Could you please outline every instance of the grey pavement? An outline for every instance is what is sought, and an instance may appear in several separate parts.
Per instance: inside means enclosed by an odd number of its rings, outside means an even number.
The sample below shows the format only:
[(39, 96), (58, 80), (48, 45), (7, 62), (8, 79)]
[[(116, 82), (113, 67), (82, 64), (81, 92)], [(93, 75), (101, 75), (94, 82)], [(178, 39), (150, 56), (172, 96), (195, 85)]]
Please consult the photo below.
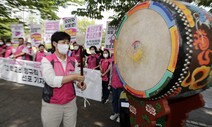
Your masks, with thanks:
[[(41, 104), (41, 100), (42, 88), (31, 86), (14, 83), (5, 81), (0, 79), (0, 127), (42, 127), (40, 115)], [(116, 127), (120, 126), (114, 121), (108, 120), (112, 110), (111, 102), (106, 104), (102, 104), (99, 102), (89, 100), (92, 106), (83, 107), (83, 98), (77, 98), (78, 112), (78, 116), (77, 127)], [(186, 127), (212, 127), (212, 109), (204, 107), (191, 112), (187, 121)], [(211, 102), (210, 99), (212, 99), (211, 94), (211, 89), (210, 89), (203, 93), (205, 98), (209, 99), (209, 106)]]

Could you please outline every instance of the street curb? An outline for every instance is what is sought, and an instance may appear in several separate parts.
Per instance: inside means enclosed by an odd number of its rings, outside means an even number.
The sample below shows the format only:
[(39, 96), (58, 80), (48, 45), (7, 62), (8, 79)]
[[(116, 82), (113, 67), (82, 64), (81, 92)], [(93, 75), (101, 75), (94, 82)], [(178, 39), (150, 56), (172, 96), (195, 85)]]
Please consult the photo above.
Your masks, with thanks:
[(212, 125), (206, 125), (206, 124), (194, 121), (187, 120), (186, 123), (186, 124), (193, 125), (195, 125), (192, 127), (212, 127)]

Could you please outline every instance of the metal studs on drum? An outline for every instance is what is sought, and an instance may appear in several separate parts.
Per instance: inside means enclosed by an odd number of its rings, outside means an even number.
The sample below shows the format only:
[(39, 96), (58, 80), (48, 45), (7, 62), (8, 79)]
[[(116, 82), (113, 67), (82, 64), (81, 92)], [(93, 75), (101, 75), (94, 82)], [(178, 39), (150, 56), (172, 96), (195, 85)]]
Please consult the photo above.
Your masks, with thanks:
[[(184, 25), (187, 26), (188, 26), (188, 23), (184, 22)], [(186, 20), (185, 19), (185, 21), (186, 21)]]
[(173, 2), (172, 5), (172, 7), (175, 7), (176, 6)]
[(186, 37), (187, 40), (190, 40), (190, 37)]
[(191, 33), (187, 32), (186, 31), (186, 35), (189, 35)]
[(185, 71), (182, 73), (186, 74), (189, 72)]
[(178, 11), (176, 12), (181, 13), (182, 11), (178, 9)]

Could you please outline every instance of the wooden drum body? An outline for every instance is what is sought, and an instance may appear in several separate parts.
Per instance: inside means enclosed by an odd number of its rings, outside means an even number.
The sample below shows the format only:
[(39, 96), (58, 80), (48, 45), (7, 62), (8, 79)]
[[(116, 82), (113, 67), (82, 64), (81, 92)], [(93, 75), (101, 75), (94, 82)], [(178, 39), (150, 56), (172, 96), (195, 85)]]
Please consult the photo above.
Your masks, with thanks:
[(156, 1), (149, 1), (138, 4), (129, 11), (125, 16), (117, 32), (115, 44), (115, 63), (117, 66), (117, 70), (126, 90), (136, 97), (154, 100), (154, 99), (184, 97), (190, 96), (198, 93), (209, 87), (211, 83), (212, 71), (212, 16), (204, 10), (184, 2), (161, 0)]

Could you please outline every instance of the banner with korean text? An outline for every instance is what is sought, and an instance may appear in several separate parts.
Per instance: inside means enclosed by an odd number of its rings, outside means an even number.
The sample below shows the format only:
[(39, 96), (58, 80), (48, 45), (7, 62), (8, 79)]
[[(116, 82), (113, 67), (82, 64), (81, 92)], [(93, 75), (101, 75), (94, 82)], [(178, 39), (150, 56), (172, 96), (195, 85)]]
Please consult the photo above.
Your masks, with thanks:
[(41, 26), (37, 24), (36, 24), (31, 24), (30, 27), (30, 36), (32, 45), (38, 47), (39, 43), (40, 45), (42, 41)]
[(45, 32), (44, 41), (47, 45), (47, 43), (51, 43), (51, 38), (52, 34), (56, 32), (56, 31), (60, 31), (60, 22), (56, 20), (49, 20), (45, 21)]
[(37, 62), (26, 61), (22, 60), (15, 60), (11, 59), (1, 58), (1, 78), (10, 81), (25, 84), (36, 86), (43, 87), (44, 83), (44, 81), (42, 77), (41, 67), (41, 63)]
[(97, 46), (95, 47), (100, 48), (101, 46), (102, 39), (103, 29), (103, 25), (91, 25), (93, 26), (88, 26), (86, 30), (85, 44), (85, 48), (89, 48), (91, 46)]
[(111, 22), (107, 22), (106, 35), (105, 39), (104, 48), (112, 50), (114, 47), (115, 38), (116, 34), (115, 36), (116, 32), (116, 27), (109, 24)]
[(12, 24), (11, 26), (12, 38), (12, 42), (17, 44), (18, 42), (18, 38), (24, 38), (24, 28), (23, 24)]
[[(45, 82), (42, 76), (41, 62), (36, 62), (21, 60), (16, 60), (5, 58), (0, 58), (0, 70), (1, 68), (0, 74), (0, 78), (5, 79), (5, 80), (19, 83), (41, 87), (43, 87)], [(81, 91), (78, 87), (75, 86), (76, 95), (82, 97), (86, 97), (86, 98), (98, 101), (101, 101), (102, 91), (102, 82), (101, 75), (100, 71), (84, 68), (85, 82), (87, 85), (87, 87), (85, 91)], [(79, 68), (76, 68), (75, 72), (69, 72), (72, 73), (80, 73)]]
[(76, 41), (77, 27), (77, 18), (75, 17), (67, 17), (63, 18), (63, 24), (64, 32), (68, 33), (71, 37), (71, 42), (75, 42)]

